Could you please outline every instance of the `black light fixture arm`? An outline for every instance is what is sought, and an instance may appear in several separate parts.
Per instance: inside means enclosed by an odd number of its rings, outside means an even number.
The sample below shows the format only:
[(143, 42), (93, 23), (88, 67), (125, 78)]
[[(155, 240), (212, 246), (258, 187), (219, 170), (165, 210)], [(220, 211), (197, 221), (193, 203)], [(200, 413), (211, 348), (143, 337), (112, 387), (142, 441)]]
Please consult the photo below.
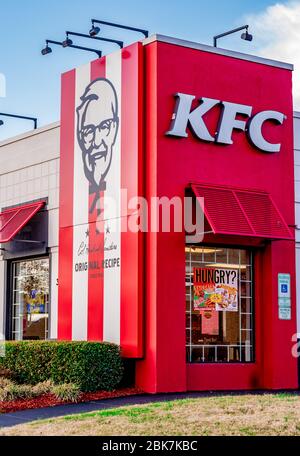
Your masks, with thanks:
[(29, 120), (34, 122), (34, 129), (37, 129), (37, 118), (33, 117), (18, 115), (14, 114), (2, 113), (0, 111), (0, 117), (4, 116), (7, 117), (20, 119)]
[(66, 31), (66, 36), (68, 37), (69, 35), (74, 36), (92, 39), (94, 40), (98, 40), (102, 41), (116, 44), (121, 48), (125, 47), (124, 46), (124, 42), (123, 41), (106, 38), (93, 36), (92, 38), (90, 35), (76, 32), (68, 31)]
[(95, 23), (96, 24), (100, 24), (115, 27), (124, 29), (138, 32), (142, 33), (145, 37), (146, 38), (148, 38), (149, 34), (150, 33), (146, 30), (134, 27), (124, 25), (115, 23), (94, 19), (91, 20), (93, 27)]
[(218, 39), (240, 31), (245, 30), (248, 32), (249, 25), (245, 25), (240, 27), (239, 27), (226, 32), (218, 35), (214, 36), (214, 47), (217, 47), (217, 41)]
[[(71, 44), (67, 46), (76, 49), (87, 51), (91, 52), (96, 53), (99, 58), (102, 56), (102, 52), (99, 50), (98, 50), (91, 48), (81, 46), (73, 45), (75, 44)], [(58, 45), (63, 47), (63, 43), (58, 41), (48, 40), (46, 40), (46, 45), (51, 44), (53, 44)]]

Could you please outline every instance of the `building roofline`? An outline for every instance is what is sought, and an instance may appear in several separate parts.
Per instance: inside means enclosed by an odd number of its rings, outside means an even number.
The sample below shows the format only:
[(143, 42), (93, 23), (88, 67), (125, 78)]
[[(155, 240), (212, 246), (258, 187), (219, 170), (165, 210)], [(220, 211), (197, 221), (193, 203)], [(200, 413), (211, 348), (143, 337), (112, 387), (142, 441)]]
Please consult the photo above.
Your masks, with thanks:
[(33, 130), (28, 131), (24, 133), (8, 138), (2, 141), (0, 141), (0, 148), (9, 144), (20, 141), (27, 138), (40, 134), (53, 129), (61, 127), (60, 126), (60, 122), (58, 121), (53, 123), (52, 123), (38, 128)]
[(154, 34), (148, 38), (143, 41), (143, 45), (147, 45), (156, 41), (170, 44), (194, 49), (235, 58), (242, 60), (250, 61), (256, 63), (267, 65), (293, 71), (294, 67), (292, 64), (282, 62), (261, 57), (257, 56), (224, 49), (211, 46), (189, 41), (167, 36), (158, 34)]

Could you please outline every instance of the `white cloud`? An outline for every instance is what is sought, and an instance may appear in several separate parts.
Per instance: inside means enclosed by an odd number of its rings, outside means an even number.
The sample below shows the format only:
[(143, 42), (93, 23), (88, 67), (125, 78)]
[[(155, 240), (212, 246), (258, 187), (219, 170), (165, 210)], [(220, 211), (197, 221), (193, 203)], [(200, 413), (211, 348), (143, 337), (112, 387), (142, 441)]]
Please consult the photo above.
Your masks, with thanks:
[(250, 26), (257, 46), (256, 52), (260, 55), (269, 58), (294, 64), (295, 70), (293, 76), (293, 84), (294, 106), (295, 110), (300, 110), (300, 0), (294, 0), (292, 1), (277, 3), (269, 7), (261, 13), (253, 15), (247, 17), (247, 22)]

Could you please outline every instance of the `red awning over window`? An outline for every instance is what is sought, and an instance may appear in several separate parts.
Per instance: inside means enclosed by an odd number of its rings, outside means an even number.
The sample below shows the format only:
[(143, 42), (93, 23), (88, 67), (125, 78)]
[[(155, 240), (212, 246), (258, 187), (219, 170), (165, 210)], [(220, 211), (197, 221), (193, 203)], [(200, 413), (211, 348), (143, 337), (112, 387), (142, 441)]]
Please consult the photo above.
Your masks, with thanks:
[(11, 241), (16, 234), (21, 230), (36, 213), (44, 206), (45, 202), (38, 202), (36, 203), (28, 204), (4, 211), (3, 213), (0, 213), (0, 243), (5, 243)]
[(213, 231), (215, 234), (244, 236), (265, 238), (270, 239), (294, 239), (286, 223), (269, 194), (265, 192), (255, 191), (225, 187), (210, 186), (203, 184), (192, 184), (191, 186), (196, 196), (204, 198), (204, 214)]

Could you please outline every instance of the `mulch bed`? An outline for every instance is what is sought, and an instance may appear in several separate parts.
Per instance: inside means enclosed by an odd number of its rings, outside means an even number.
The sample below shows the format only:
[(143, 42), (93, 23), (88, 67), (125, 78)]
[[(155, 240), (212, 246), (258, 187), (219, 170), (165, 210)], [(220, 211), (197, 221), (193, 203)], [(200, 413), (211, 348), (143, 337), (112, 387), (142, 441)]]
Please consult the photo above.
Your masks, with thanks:
[[(14, 401), (4, 402), (0, 402), (0, 413), (9, 413), (22, 410), (42, 408), (68, 404), (73, 402), (69, 402), (57, 400), (53, 394), (46, 394), (41, 396), (30, 399), (19, 399)], [(107, 391), (102, 391), (90, 393), (81, 393), (81, 394), (77, 403), (87, 402), (130, 396), (142, 394), (144, 392), (136, 388), (125, 388), (109, 392)]]

